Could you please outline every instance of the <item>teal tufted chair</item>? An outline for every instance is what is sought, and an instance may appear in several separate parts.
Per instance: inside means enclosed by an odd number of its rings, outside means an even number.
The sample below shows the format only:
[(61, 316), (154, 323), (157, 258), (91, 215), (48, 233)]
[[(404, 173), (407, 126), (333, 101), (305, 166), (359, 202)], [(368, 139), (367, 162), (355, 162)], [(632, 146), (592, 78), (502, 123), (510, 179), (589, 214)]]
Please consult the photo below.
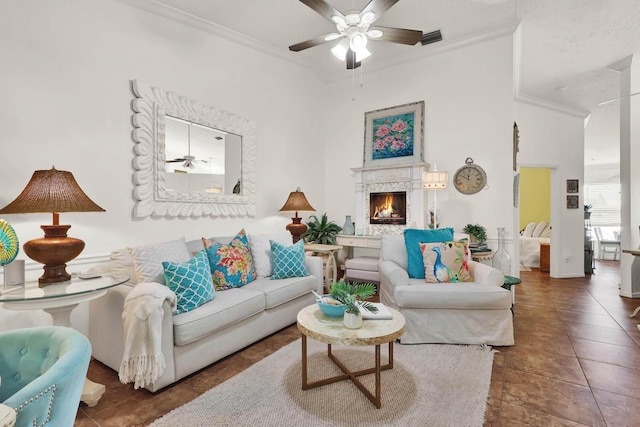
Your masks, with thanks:
[(30, 426), (71, 427), (74, 423), (91, 355), (91, 346), (87, 338), (73, 329), (59, 326), (47, 326), (13, 330), (0, 333), (0, 402), (15, 409), (17, 413), (16, 427)]

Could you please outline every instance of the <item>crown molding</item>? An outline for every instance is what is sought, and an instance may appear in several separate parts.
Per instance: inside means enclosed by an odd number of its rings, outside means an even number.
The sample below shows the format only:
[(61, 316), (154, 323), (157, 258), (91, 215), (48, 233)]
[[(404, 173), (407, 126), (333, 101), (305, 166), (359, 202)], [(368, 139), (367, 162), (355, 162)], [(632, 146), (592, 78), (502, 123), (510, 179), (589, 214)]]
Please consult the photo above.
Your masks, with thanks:
[(576, 117), (583, 119), (586, 119), (592, 112), (575, 107), (564, 105), (530, 95), (519, 93), (514, 96), (516, 101), (535, 106), (554, 111)]
[(608, 68), (613, 71), (620, 72), (632, 66), (640, 65), (640, 57), (634, 55), (630, 55), (610, 65)]

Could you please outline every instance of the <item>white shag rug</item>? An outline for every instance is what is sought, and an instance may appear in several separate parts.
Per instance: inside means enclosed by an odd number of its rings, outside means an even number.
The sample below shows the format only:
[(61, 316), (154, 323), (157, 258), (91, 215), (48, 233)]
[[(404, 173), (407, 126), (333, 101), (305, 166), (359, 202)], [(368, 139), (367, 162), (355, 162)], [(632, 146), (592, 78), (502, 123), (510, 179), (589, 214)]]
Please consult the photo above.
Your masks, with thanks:
[[(153, 422), (151, 427), (178, 426), (369, 426), (482, 426), (489, 391), (494, 351), (484, 346), (446, 345), (433, 344), (413, 345), (394, 344), (394, 368), (381, 373), (381, 389), (382, 407), (378, 410), (349, 379), (305, 391), (301, 390), (301, 341), (297, 340), (188, 403), (174, 410)], [(311, 382), (339, 374), (340, 370), (326, 357), (326, 345), (308, 338), (308, 380)], [(351, 370), (374, 367), (374, 347), (333, 347), (333, 353)], [(372, 373), (358, 378), (373, 393), (375, 377)], [(381, 345), (382, 364), (386, 364), (388, 345)]]

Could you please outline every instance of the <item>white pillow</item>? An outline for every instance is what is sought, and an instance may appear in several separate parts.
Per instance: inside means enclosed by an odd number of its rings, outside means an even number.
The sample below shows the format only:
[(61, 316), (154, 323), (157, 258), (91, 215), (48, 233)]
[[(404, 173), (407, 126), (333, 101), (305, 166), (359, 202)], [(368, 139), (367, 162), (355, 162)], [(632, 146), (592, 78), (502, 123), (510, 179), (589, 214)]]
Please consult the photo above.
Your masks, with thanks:
[(111, 252), (110, 256), (111, 262), (111, 274), (115, 277), (129, 277), (129, 281), (125, 283), (134, 286), (137, 282), (137, 276), (132, 256), (129, 248), (121, 248)]
[(134, 264), (138, 283), (145, 282), (156, 282), (161, 284), (165, 284), (164, 276), (163, 261), (179, 263), (187, 262), (191, 259), (191, 255), (188, 249), (184, 238), (153, 244), (138, 246), (130, 249)]
[(293, 244), (291, 235), (288, 231), (284, 231), (268, 235), (262, 234), (248, 234), (249, 245), (255, 272), (258, 277), (268, 277), (272, 275), (271, 256), (271, 248), (270, 241), (275, 241), (285, 246), (289, 246)]
[(547, 224), (545, 228), (541, 234), (540, 237), (549, 238), (551, 237), (551, 225), (549, 224)]
[(547, 225), (547, 222), (545, 221), (541, 221), (540, 223), (536, 225), (535, 229), (533, 230), (532, 237), (541, 237), (542, 234)]
[(532, 237), (532, 234), (536, 226), (536, 223), (534, 222), (530, 222), (526, 227), (522, 235), (525, 237)]

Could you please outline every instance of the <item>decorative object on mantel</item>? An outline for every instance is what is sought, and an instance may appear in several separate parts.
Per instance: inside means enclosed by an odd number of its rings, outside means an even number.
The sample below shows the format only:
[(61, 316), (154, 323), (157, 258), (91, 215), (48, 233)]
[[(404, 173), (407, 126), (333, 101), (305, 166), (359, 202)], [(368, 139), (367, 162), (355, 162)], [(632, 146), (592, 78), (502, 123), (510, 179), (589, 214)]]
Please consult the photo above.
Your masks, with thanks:
[(506, 248), (506, 233), (505, 228), (501, 227), (498, 230), (498, 248), (494, 255), (492, 259), (492, 266), (497, 269), (501, 271), (505, 276), (509, 276), (511, 273), (511, 258)]
[(417, 102), (373, 111), (365, 112), (365, 128), (364, 167), (371, 167), (389, 165), (418, 163), (423, 161), (424, 119), (424, 101)]
[(81, 189), (74, 178), (71, 172), (56, 170), (54, 166), (51, 170), (38, 170), (34, 172), (30, 181), (20, 195), (12, 202), (0, 210), (0, 214), (41, 213), (53, 213), (53, 225), (42, 225), (41, 229), (45, 232), (45, 237), (28, 241), (23, 246), (24, 251), (31, 259), (44, 264), (44, 273), (38, 280), (40, 288), (52, 283), (71, 280), (70, 274), (66, 272), (66, 263), (75, 258), (81, 253), (85, 245), (84, 241), (66, 236), (71, 225), (59, 225), (59, 212), (104, 212), (103, 208), (94, 203)]
[(345, 327), (352, 329), (357, 329), (361, 327), (363, 323), (361, 309), (375, 313), (379, 310), (376, 306), (365, 300), (374, 296), (376, 292), (376, 287), (371, 283), (363, 283), (351, 284), (342, 280), (331, 285), (330, 292), (331, 297), (346, 306), (343, 320)]
[(438, 171), (435, 163), (432, 172), (424, 172), (422, 180), (424, 189), (429, 190), (434, 190), (433, 205), (433, 211), (429, 211), (428, 227), (431, 229), (437, 229), (439, 226), (439, 221), (437, 217), (437, 200), (436, 195), (437, 191), (446, 189), (448, 185), (449, 173), (447, 172)]
[(347, 235), (353, 235), (355, 234), (355, 230), (351, 215), (346, 215), (345, 222), (342, 228), (342, 234)]
[(342, 229), (334, 221), (329, 221), (326, 213), (324, 213), (319, 220), (316, 215), (310, 215), (310, 221), (306, 223), (308, 227), (301, 237), (307, 242), (326, 245), (336, 245), (336, 237)]
[(465, 161), (465, 165), (458, 169), (454, 175), (454, 179), (453, 182), (455, 187), (460, 193), (468, 195), (476, 194), (487, 186), (487, 175), (483, 168), (474, 163), (473, 159), (471, 157), (467, 157)]
[(343, 14), (325, 1), (321, 0), (310, 1), (306, 0), (300, 1), (336, 25), (337, 32), (331, 33), (289, 46), (289, 50), (296, 52), (335, 40), (341, 39), (331, 50), (334, 56), (340, 60), (345, 61), (347, 69), (355, 69), (361, 65), (361, 61), (372, 54), (366, 47), (368, 40), (381, 41), (410, 45), (414, 45), (422, 40), (422, 31), (387, 27), (371, 27), (371, 25), (381, 17), (385, 11), (394, 5), (398, 1), (371, 1), (358, 13)]
[(287, 225), (286, 228), (292, 235), (293, 243), (298, 242), (303, 234), (307, 231), (307, 225), (300, 222), (302, 218), (298, 217), (298, 212), (315, 212), (315, 210), (309, 203), (301, 189), (298, 187), (295, 192), (291, 192), (286, 202), (280, 210), (280, 212), (295, 212), (295, 215), (292, 219), (292, 223)]

